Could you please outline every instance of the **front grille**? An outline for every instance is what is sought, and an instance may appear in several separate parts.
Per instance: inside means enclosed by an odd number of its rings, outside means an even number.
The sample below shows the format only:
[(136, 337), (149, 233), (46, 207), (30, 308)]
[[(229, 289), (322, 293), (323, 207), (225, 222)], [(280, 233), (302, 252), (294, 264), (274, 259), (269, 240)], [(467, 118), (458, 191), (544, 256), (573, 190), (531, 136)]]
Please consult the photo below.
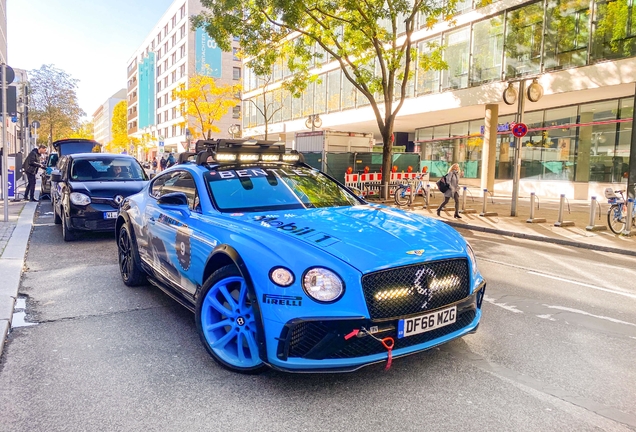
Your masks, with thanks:
[(114, 199), (109, 198), (91, 197), (91, 201), (94, 203), (101, 204), (107, 204), (116, 209), (120, 208), (119, 207), (119, 204), (115, 203)]
[(469, 295), (469, 279), (468, 264), (466, 259), (451, 259), (447, 260), (419, 264), (385, 270), (367, 274), (362, 277), (362, 286), (367, 306), (372, 319), (387, 319), (415, 314), (425, 311), (439, 308), (458, 301)]
[[(367, 320), (335, 320), (331, 321), (302, 321), (294, 325), (287, 335), (289, 342), (288, 357), (298, 357), (312, 359), (339, 359), (360, 357), (387, 352), (379, 341), (369, 336), (361, 337), (354, 337), (348, 340), (343, 337), (354, 329), (363, 327), (369, 328), (375, 324)], [(475, 301), (473, 297), (459, 314), (455, 323), (427, 332), (399, 339), (397, 337), (397, 320), (382, 323), (381, 329), (392, 329), (376, 334), (380, 338), (391, 336), (395, 340), (395, 349), (404, 348), (432, 341), (468, 326), (474, 319), (476, 314)], [(285, 336), (282, 335), (279, 351), (283, 350)]]

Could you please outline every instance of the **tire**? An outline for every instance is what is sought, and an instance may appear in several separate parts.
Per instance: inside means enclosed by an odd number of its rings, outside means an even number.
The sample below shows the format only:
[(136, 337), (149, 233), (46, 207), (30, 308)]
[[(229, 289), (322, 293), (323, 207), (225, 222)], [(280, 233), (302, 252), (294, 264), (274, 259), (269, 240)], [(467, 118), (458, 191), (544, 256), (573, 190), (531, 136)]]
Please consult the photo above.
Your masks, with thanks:
[(139, 255), (134, 241), (130, 233), (128, 226), (125, 223), (121, 228), (117, 239), (118, 251), (118, 258), (120, 273), (124, 284), (130, 287), (144, 285), (146, 282), (146, 274), (141, 268)]
[(63, 240), (66, 242), (74, 241), (76, 238), (76, 234), (69, 226), (69, 221), (65, 213), (63, 207), (61, 210), (62, 214), (61, 221), (62, 226)]
[(611, 231), (616, 234), (620, 234), (625, 228), (625, 220), (622, 214), (622, 204), (621, 206), (615, 204), (610, 207), (607, 214), (608, 220), (608, 225)]
[(411, 200), (411, 196), (409, 192), (408, 191), (407, 187), (402, 186), (402, 187), (397, 188), (394, 194), (395, 201), (396, 205), (401, 206), (405, 206), (409, 205)]
[(223, 367), (234, 372), (246, 374), (256, 374), (268, 369), (259, 357), (257, 326), (260, 325), (252, 307), (253, 297), (246, 282), (234, 264), (223, 267), (216, 271), (207, 279), (197, 300), (195, 319), (198, 333), (202, 342), (214, 360)]

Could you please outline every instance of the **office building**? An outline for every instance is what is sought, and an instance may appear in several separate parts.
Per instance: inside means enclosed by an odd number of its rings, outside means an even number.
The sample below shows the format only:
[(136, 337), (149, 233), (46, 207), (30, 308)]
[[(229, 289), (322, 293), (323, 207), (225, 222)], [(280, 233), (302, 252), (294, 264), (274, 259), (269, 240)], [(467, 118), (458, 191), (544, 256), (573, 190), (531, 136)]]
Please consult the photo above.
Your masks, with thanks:
[[(192, 29), (189, 20), (190, 16), (202, 11), (200, 0), (175, 0), (133, 55), (128, 63), (127, 73), (128, 81), (127, 93), (128, 101), (128, 131), (130, 135), (143, 139), (149, 137), (158, 144), (157, 151), (150, 151), (149, 158), (154, 157), (158, 151), (183, 153), (196, 140), (196, 136), (190, 137), (179, 109), (179, 102), (172, 99), (172, 93), (179, 85), (188, 83), (188, 77), (198, 74), (207, 74), (215, 78), (218, 85), (236, 84), (240, 81), (241, 63), (235, 52), (222, 52), (202, 29)], [(240, 122), (240, 105), (214, 124), (221, 129), (213, 137), (227, 137), (230, 125)], [(160, 143), (164, 143), (163, 148), (159, 147)]]
[[(479, 185), (482, 174), (482, 155), (486, 107), (498, 112), (498, 118), (488, 126), (498, 130), (496, 142), (496, 192), (511, 192), (515, 146), (509, 125), (516, 120), (517, 105), (504, 104), (502, 94), (511, 82), (514, 88), (523, 76), (528, 86), (534, 77), (543, 88), (543, 95), (538, 102), (525, 101), (525, 120), (530, 132), (521, 140), (521, 191), (526, 194), (533, 191), (544, 196), (563, 193), (572, 198), (600, 197), (605, 187), (625, 183), (632, 146), (632, 130), (636, 67), (636, 5), (628, 0), (583, 2), (556, 1), (498, 0), (485, 7), (465, 0), (459, 2), (455, 26), (443, 22), (427, 30), (423, 19), (412, 37), (418, 50), (425, 53), (434, 42), (444, 47), (444, 59), (449, 67), (443, 71), (425, 71), (417, 68), (408, 89), (408, 97), (395, 122), (395, 133), (407, 134), (413, 149), (421, 154), (421, 166), (427, 166), (433, 178), (443, 174), (453, 162), (460, 162), (467, 184)], [(343, 76), (336, 62), (321, 65), (315, 69), (322, 79), (311, 83), (301, 99), (294, 99), (284, 91), (279, 97), (287, 102), (268, 131), (281, 134), (288, 143), (294, 140), (294, 133), (308, 131), (305, 122), (309, 115), (320, 114), (323, 128), (341, 131), (370, 132), (381, 142), (375, 118), (367, 102)], [(243, 119), (245, 135), (262, 135), (264, 119), (247, 100), (259, 94), (257, 78), (245, 68)], [(282, 63), (275, 71), (275, 86), (289, 74)], [(620, 5), (622, 13), (611, 12)]]
[(127, 97), (127, 89), (121, 89), (109, 98), (97, 109), (93, 115), (94, 137), (95, 141), (96, 141), (103, 145), (110, 143), (112, 140), (112, 119), (115, 106), (121, 101), (125, 101)]

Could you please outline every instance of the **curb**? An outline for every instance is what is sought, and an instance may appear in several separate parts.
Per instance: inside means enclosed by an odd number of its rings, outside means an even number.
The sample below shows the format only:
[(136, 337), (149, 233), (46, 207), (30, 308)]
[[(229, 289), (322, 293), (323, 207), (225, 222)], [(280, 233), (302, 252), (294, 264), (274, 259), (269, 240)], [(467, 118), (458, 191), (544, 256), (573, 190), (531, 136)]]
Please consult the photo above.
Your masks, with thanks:
[(515, 232), (486, 227), (477, 226), (473, 225), (442, 220), (445, 223), (455, 228), (460, 228), (474, 231), (490, 233), (511, 237), (513, 237), (535, 241), (550, 243), (587, 249), (605, 252), (615, 253), (623, 255), (636, 256), (636, 251), (607, 246), (597, 245), (569, 240)]
[(30, 202), (25, 205), (19, 217), (16, 227), (15, 227), (0, 259), (0, 274), (2, 274), (3, 283), (0, 289), (0, 355), (2, 354), (7, 335), (9, 331), (13, 313), (13, 309), (18, 293), (25, 261), (27, 248), (33, 226), (35, 213), (37, 209), (37, 203)]

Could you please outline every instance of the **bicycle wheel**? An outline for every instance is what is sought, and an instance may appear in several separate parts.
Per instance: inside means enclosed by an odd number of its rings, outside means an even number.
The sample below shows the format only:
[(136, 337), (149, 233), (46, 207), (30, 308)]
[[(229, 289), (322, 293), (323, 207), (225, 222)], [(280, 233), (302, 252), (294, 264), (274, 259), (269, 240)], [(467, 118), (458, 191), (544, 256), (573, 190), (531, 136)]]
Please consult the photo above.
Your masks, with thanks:
[(409, 204), (410, 200), (410, 194), (407, 192), (408, 190), (406, 186), (399, 186), (395, 191), (395, 192), (394, 196), (396, 205), (401, 206), (405, 206)]
[(608, 225), (611, 231), (616, 234), (620, 234), (624, 230), (625, 226), (625, 219), (623, 214), (623, 205), (613, 204), (608, 211)]

